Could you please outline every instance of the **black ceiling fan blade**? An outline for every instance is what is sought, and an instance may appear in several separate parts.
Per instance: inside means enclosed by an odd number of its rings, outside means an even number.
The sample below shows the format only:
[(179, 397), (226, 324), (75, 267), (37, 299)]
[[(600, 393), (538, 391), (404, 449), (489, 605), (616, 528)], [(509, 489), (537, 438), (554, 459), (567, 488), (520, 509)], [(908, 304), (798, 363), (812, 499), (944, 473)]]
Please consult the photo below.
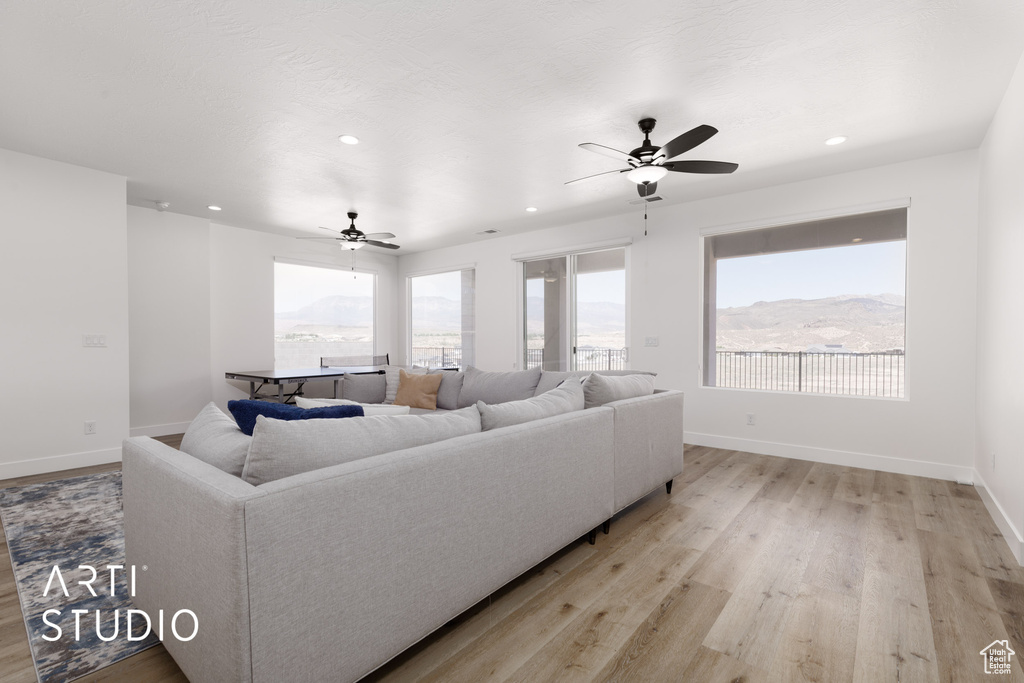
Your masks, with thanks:
[(697, 127), (675, 138), (662, 147), (655, 155), (654, 160), (669, 160), (692, 149), (705, 142), (719, 131), (712, 126), (704, 124)]
[(578, 147), (590, 151), (622, 161), (629, 162), (641, 163), (641, 160), (637, 159), (629, 154), (606, 146), (595, 143), (581, 143)]
[(338, 237), (333, 238), (329, 237), (298, 237), (297, 239), (305, 240), (324, 241), (346, 241), (342, 238)]
[(632, 168), (626, 168), (628, 169), (615, 170), (603, 172), (580, 178), (574, 180), (568, 181), (564, 184), (569, 184), (596, 177), (613, 173), (624, 173), (633, 170)]
[(396, 237), (394, 234), (387, 232), (380, 232), (374, 233), (365, 234), (364, 237), (369, 240), (385, 240), (392, 239)]
[(329, 228), (322, 226), (317, 226), (321, 229), (323, 229), (338, 234), (340, 231)]
[(644, 184), (637, 184), (637, 190), (640, 197), (644, 198), (652, 196), (656, 193), (657, 187), (657, 181)]
[(394, 244), (375, 240), (365, 240), (365, 244), (390, 249), (400, 249), (399, 245)]
[(664, 168), (670, 171), (678, 172), (702, 174), (726, 174), (734, 172), (738, 168), (738, 164), (729, 162), (698, 160), (682, 160), (684, 161), (669, 162), (664, 164)]

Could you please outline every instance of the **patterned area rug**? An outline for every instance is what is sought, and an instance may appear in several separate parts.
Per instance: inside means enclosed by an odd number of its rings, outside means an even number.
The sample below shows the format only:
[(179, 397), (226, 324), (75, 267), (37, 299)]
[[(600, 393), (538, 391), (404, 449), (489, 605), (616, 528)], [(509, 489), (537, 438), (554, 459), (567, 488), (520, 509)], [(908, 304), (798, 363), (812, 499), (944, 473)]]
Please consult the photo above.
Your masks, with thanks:
[[(113, 570), (115, 579), (112, 590), (110, 566), (125, 565), (121, 481), (120, 470), (39, 484), (0, 489), (0, 514), (2, 518), (38, 678), (43, 683), (74, 680), (155, 645), (159, 641), (153, 633), (140, 640), (129, 640), (126, 630), (125, 611), (131, 608), (128, 574), (122, 569)], [(136, 616), (133, 620), (133, 639), (144, 635), (147, 625)], [(96, 569), (97, 576), (91, 585), (97, 596), (92, 595), (87, 586), (78, 583), (92, 578), (91, 570), (78, 568), (83, 564)], [(68, 593), (68, 598), (53, 572), (58, 565)], [(51, 612), (45, 619), (60, 628), (60, 638), (56, 628), (43, 621), (47, 610), (59, 610), (59, 616)], [(106, 642), (115, 631), (115, 612), (117, 616), (117, 636)], [(72, 610), (87, 610), (76, 616)], [(76, 639), (76, 617), (80, 620)]]

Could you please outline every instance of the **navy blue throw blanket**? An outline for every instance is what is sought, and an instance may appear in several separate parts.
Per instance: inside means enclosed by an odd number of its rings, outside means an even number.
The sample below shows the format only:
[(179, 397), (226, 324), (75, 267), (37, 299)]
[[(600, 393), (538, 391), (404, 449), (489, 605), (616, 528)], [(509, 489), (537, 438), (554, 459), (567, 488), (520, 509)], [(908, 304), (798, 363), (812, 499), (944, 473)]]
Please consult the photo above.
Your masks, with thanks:
[(284, 420), (296, 420), (355, 417), (364, 415), (363, 407), (359, 405), (345, 405), (329, 406), (304, 409), (293, 405), (257, 400), (230, 400), (228, 404), (228, 408), (242, 432), (251, 436), (256, 422), (257, 416), (262, 415), (268, 418)]

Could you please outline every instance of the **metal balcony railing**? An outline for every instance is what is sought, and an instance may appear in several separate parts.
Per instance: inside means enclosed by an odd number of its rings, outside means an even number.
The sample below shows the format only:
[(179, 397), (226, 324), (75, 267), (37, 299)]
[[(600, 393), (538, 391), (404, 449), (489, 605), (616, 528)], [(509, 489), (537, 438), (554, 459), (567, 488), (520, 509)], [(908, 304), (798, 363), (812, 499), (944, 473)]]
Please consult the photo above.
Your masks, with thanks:
[(898, 398), (904, 397), (905, 377), (905, 354), (901, 351), (874, 353), (846, 353), (731, 351), (716, 351), (715, 378), (708, 384), (719, 387)]

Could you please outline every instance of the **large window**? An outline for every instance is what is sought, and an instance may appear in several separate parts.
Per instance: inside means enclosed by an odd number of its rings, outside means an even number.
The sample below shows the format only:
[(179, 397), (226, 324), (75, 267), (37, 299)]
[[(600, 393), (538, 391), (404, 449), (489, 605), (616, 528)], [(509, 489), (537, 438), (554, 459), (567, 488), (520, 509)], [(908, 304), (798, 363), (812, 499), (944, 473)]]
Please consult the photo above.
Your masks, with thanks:
[(905, 308), (907, 209), (902, 208), (775, 227), (704, 236), (704, 385), (716, 387), (898, 398), (905, 396)]
[(375, 274), (278, 261), (275, 265), (275, 298), (274, 319), (275, 341), (275, 369), (318, 367), (322, 356), (371, 356), (374, 352), (374, 318)]
[(409, 363), (431, 367), (455, 367), (473, 365), (475, 360), (475, 269), (470, 268), (460, 270), (409, 277), (409, 308), (410, 314)]
[(628, 351), (626, 347), (626, 248), (617, 248), (523, 261), (523, 292), (524, 368), (539, 367), (548, 370), (597, 370), (624, 369), (628, 361)]

